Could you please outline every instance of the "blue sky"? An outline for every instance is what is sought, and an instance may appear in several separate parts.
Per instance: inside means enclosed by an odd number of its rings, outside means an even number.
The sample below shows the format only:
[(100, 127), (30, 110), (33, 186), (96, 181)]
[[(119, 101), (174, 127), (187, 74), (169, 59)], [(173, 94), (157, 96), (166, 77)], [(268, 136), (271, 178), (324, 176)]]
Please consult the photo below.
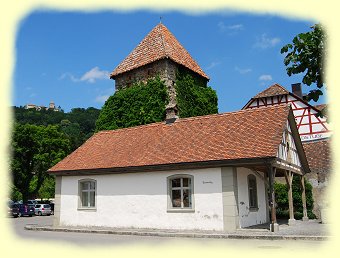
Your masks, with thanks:
[[(241, 109), (251, 97), (276, 82), (291, 90), (291, 84), (302, 81), (302, 75), (287, 76), (283, 62), (284, 56), (280, 54), (281, 46), (291, 42), (294, 36), (302, 32), (307, 32), (316, 21), (295, 20), (277, 16), (230, 12), (195, 15), (189, 15), (179, 12), (97, 12), (89, 13), (41, 11), (33, 13), (23, 20), (18, 30), (16, 41), (16, 61), (12, 105), (23, 106), (29, 103), (47, 106), (52, 100), (67, 112), (76, 107), (91, 107), (101, 108), (108, 96), (114, 94), (114, 81), (109, 79), (109, 74), (159, 22), (162, 15), (162, 21), (188, 51), (210, 78), (209, 85), (217, 91), (219, 112), (227, 112)], [(304, 87), (303, 91), (308, 92), (310, 87)], [(322, 97), (320, 103), (327, 102)]]

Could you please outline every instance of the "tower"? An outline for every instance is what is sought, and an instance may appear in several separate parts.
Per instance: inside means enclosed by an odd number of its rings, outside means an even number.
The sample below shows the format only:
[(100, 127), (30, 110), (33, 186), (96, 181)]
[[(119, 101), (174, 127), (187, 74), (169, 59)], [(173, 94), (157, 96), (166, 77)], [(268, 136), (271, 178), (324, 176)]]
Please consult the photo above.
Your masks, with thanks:
[(202, 82), (206, 85), (209, 80), (209, 78), (187, 51), (179, 42), (171, 32), (161, 22), (158, 25), (154, 27), (129, 55), (117, 66), (110, 75), (110, 78), (115, 80), (115, 85), (116, 91), (131, 86), (135, 83), (142, 82), (146, 82), (148, 79), (153, 78), (158, 75), (164, 82), (166, 86), (169, 98), (169, 102), (166, 107), (166, 119), (174, 118), (178, 116), (178, 111), (175, 86), (176, 76), (178, 69), (183, 69)]

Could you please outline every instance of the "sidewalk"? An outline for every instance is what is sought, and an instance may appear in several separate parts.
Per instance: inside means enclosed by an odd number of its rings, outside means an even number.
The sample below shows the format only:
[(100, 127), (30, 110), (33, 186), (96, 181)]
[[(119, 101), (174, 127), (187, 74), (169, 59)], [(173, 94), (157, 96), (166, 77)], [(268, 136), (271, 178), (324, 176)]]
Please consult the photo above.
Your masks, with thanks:
[(95, 227), (54, 227), (50, 225), (26, 225), (25, 230), (48, 231), (70, 232), (89, 233), (110, 234), (127, 235), (149, 236), (168, 237), (178, 237), (201, 238), (218, 238), (241, 239), (255, 239), (278, 240), (326, 240), (331, 238), (328, 232), (328, 228), (327, 224), (322, 224), (317, 220), (301, 221), (297, 220), (293, 226), (289, 226), (285, 221), (278, 221), (279, 225), (279, 232), (271, 232), (267, 229), (269, 225), (258, 225), (254, 227), (239, 229), (235, 232), (230, 233), (215, 231), (204, 231), (172, 230), (150, 229), (135, 229)]

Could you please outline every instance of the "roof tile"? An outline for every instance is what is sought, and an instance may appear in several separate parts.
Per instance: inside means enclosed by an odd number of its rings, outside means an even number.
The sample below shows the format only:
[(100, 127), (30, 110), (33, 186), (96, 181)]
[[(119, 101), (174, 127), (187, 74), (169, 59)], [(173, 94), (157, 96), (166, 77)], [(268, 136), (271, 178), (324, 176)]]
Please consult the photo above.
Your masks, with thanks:
[(257, 98), (268, 97), (280, 95), (289, 94), (289, 91), (287, 90), (282, 86), (278, 84), (274, 84), (272, 85), (263, 91), (254, 96), (253, 98)]
[(288, 116), (289, 107), (283, 105), (254, 109), (250, 109), (227, 113), (180, 119), (176, 120), (173, 124), (157, 123), (135, 127), (101, 132), (95, 134), (79, 148), (49, 170), (51, 172), (79, 170), (88, 170), (102, 168), (113, 168), (138, 167), (152, 165), (165, 165), (179, 163), (221, 160), (230, 160), (252, 158), (275, 157)]
[(110, 76), (112, 78), (120, 74), (134, 69), (156, 61), (165, 58), (169, 58), (175, 62), (182, 65), (196, 73), (208, 79), (209, 78), (181, 44), (178, 41), (175, 37), (164, 25), (160, 23), (151, 30), (151, 31), (139, 44), (113, 71)]

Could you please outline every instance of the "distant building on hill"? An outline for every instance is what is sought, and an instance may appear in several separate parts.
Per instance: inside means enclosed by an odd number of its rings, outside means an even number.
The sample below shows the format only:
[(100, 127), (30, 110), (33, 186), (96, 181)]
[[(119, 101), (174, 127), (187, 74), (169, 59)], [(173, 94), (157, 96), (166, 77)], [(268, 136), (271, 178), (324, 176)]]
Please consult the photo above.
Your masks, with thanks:
[(39, 106), (34, 104), (27, 104), (23, 107), (26, 109), (34, 109), (38, 111), (44, 110), (48, 110), (59, 111), (61, 110), (61, 107), (60, 106), (56, 107), (54, 102), (52, 101), (50, 102), (48, 107), (41, 105), (43, 106)]

